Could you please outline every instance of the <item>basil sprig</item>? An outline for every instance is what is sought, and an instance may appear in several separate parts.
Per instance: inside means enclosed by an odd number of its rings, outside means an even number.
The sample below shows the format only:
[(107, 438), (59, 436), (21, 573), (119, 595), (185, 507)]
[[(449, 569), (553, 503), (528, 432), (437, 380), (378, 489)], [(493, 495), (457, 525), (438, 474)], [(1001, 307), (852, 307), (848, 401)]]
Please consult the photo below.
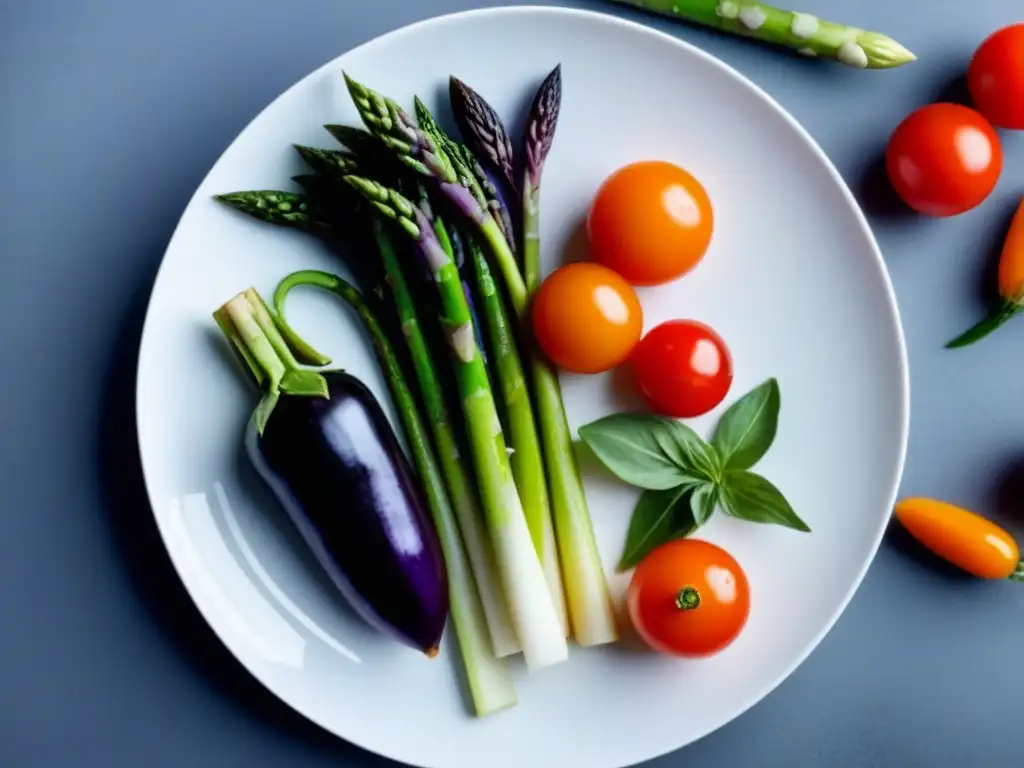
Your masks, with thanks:
[(706, 522), (719, 506), (728, 515), (742, 520), (780, 525), (804, 532), (810, 531), (778, 489), (766, 479), (750, 471), (770, 448), (776, 436), (781, 402), (778, 380), (771, 378), (736, 402), (722, 416), (710, 442), (706, 442), (689, 427), (674, 419), (648, 414), (614, 414), (579, 428), (580, 437), (607, 468), (625, 482), (644, 489), (633, 512), (619, 567), (622, 571), (635, 566), (656, 547), (668, 541), (689, 536)]

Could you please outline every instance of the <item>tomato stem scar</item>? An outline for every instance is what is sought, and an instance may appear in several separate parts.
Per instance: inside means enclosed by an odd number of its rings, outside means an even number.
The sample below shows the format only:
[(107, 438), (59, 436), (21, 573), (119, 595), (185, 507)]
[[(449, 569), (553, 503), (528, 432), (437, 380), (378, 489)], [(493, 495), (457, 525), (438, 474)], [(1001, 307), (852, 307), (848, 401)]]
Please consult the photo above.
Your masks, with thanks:
[(685, 611), (695, 609), (700, 605), (701, 600), (699, 591), (691, 585), (686, 585), (678, 592), (675, 603), (678, 609)]

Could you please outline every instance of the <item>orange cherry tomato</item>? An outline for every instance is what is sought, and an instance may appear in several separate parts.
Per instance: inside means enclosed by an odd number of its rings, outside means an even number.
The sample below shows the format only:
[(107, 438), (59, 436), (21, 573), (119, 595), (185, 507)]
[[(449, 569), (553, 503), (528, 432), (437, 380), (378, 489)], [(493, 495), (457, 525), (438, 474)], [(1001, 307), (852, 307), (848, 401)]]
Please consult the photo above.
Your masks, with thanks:
[(997, 183), (1002, 167), (1002, 153), (999, 139), (990, 123), (976, 111), (958, 104), (938, 103), (925, 106), (911, 113), (895, 130), (887, 147), (886, 164), (888, 174), (895, 190), (910, 207), (923, 214), (939, 217), (954, 216), (975, 207), (987, 198)]
[(602, 184), (591, 207), (587, 222), (587, 231), (592, 253), (596, 261), (617, 272), (634, 285), (656, 285), (682, 276), (702, 260), (709, 246), (713, 230), (713, 211), (708, 195), (698, 180), (681, 168), (665, 161), (644, 161), (625, 166), (614, 173)]
[(716, 545), (697, 539), (680, 539), (663, 544), (648, 555), (636, 569), (627, 593), (628, 611), (634, 627), (647, 644), (659, 652), (688, 657), (697, 657), (715, 654), (731, 644), (746, 624), (750, 603), (749, 584), (745, 573), (732, 556)]
[(607, 370), (626, 360), (641, 337), (643, 321), (642, 309), (634, 290), (621, 276), (601, 265), (583, 262), (566, 265), (550, 275), (537, 290), (532, 309), (532, 323), (535, 337), (545, 354), (559, 367), (574, 373), (596, 373)]
[(968, 88), (975, 106), (994, 125), (1005, 128), (1020, 130), (1024, 129), (1024, 23), (1018, 23), (1000, 29), (987, 38), (977, 49), (968, 69)]
[(944, 502), (925, 498), (908, 498), (900, 501), (895, 508), (896, 517), (912, 536), (937, 555), (967, 572), (985, 579), (1004, 579), (1013, 576), (1021, 559), (1017, 543), (1004, 529), (977, 514)]

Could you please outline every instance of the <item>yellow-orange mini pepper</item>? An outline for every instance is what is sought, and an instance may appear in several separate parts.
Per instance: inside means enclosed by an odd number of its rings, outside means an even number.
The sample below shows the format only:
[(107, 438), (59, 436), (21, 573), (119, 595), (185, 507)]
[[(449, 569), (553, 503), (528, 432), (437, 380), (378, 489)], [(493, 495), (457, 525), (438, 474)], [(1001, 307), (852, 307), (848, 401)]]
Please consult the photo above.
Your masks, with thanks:
[(1024, 580), (1024, 567), (1021, 563), (1018, 545), (1009, 533), (994, 523), (972, 512), (942, 501), (924, 498), (908, 498), (900, 501), (895, 508), (896, 517), (912, 536), (937, 555), (967, 572), (982, 578)]

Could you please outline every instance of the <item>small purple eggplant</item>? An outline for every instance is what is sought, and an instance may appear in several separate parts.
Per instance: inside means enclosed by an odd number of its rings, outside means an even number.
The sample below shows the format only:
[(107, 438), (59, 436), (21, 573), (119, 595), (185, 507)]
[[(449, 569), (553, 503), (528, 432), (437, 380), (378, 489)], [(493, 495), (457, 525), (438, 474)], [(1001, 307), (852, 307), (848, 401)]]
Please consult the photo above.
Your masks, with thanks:
[(245, 445), (253, 465), (278, 498), (316, 558), (340, 592), (368, 623), (431, 657), (436, 655), (449, 610), (447, 578), (441, 547), (412, 470), (380, 404), (358, 379), (342, 371), (313, 371), (299, 367), (268, 307), (251, 288), (225, 304), (214, 317), (265, 392), (246, 430)]

